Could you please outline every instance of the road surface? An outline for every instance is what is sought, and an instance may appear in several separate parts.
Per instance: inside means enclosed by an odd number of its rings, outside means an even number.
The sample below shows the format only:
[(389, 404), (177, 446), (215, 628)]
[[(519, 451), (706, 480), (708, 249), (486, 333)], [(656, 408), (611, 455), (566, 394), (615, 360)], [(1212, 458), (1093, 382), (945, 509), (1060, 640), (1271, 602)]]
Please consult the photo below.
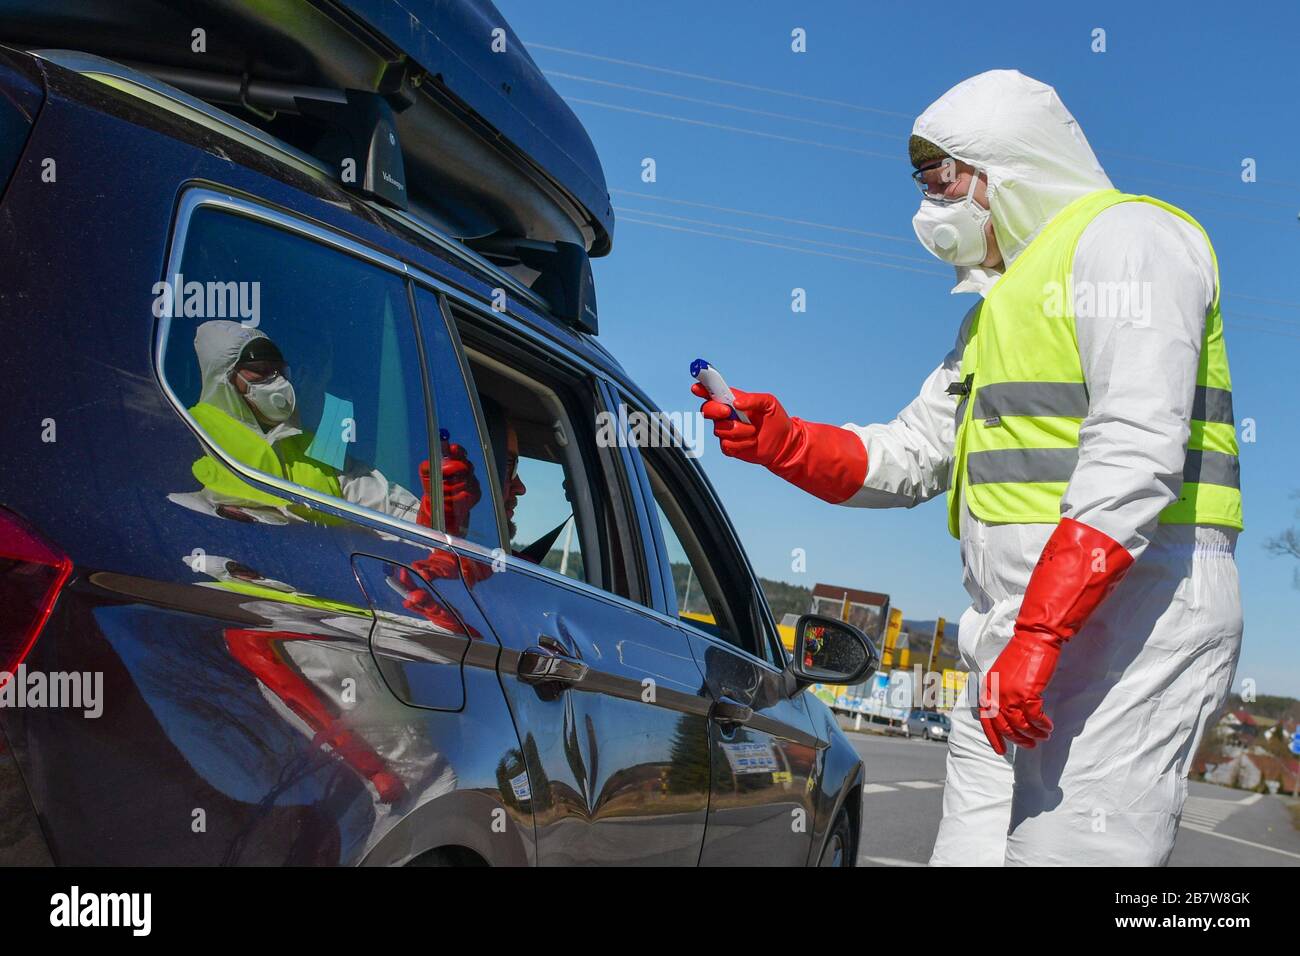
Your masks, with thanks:
[[(939, 743), (851, 732), (847, 735), (866, 762), (866, 784), (863, 797), (864, 823), (858, 862), (859, 866), (921, 866), (929, 859), (941, 815), (946, 746)], [(1300, 866), (1300, 833), (1292, 825), (1286, 804), (1281, 797), (1254, 794), (1192, 781), (1170, 866)]]

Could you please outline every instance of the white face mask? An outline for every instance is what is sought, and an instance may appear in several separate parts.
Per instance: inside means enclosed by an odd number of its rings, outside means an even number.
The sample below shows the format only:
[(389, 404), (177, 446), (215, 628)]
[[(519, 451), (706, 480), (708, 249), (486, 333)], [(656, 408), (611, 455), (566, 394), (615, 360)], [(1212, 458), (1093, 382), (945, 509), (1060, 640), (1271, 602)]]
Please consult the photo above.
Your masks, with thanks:
[(940, 202), (924, 198), (913, 222), (914, 230), (920, 242), (936, 257), (955, 266), (979, 266), (988, 255), (985, 229), (992, 212), (977, 203), (974, 197), (976, 181), (972, 180), (966, 196), (957, 202)]
[(293, 414), (296, 404), (296, 396), (292, 383), (283, 375), (277, 375), (269, 380), (257, 383), (247, 383), (247, 391), (244, 396), (250, 405), (266, 420), (279, 423), (285, 421)]

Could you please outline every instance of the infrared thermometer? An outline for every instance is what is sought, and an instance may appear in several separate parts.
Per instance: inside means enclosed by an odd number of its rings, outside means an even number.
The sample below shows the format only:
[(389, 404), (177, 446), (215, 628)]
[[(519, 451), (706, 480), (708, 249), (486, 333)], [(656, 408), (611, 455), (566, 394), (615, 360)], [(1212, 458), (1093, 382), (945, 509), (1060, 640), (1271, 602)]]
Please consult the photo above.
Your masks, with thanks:
[(712, 400), (722, 403), (731, 408), (731, 417), (746, 424), (751, 424), (744, 412), (735, 408), (735, 398), (720, 372), (703, 359), (697, 359), (692, 362), (690, 367), (691, 375), (701, 383), (709, 394)]

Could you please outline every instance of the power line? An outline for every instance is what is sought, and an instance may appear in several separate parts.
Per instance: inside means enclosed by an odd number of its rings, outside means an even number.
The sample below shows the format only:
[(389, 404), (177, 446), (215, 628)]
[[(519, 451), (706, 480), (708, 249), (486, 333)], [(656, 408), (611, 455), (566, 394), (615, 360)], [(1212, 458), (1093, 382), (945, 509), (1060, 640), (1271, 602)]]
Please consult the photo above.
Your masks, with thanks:
[(1234, 322), (1233, 327), (1233, 331), (1239, 331), (1252, 332), (1276, 335), (1291, 338), (1300, 339), (1300, 334), (1269, 327), (1256, 327), (1249, 325), (1240, 325)]
[[(609, 192), (673, 204), (815, 228), (912, 245), (916, 240), (914, 236), (902, 236), (770, 214), (757, 211), (668, 197), (653, 193), (645, 193), (610, 186)], [(1283, 221), (1264, 219), (1217, 210), (1207, 209), (1199, 211), (1203, 215), (1223, 217), (1269, 225), (1284, 225)], [(1273, 304), (1288, 305), (1275, 300), (1266, 300)], [(1300, 308), (1300, 304), (1291, 304), (1286, 307)], [(1245, 298), (1239, 294), (1233, 294), (1239, 298)]]
[[(876, 151), (763, 131), (750, 128), (718, 123), (579, 97), (568, 97), (566, 102), (586, 105), (690, 125), (791, 143), (885, 160), (902, 165), (904, 161), (901, 155), (888, 154)], [(1295, 205), (1277, 201), (1253, 199), (1168, 181), (1138, 177), (1127, 177), (1135, 182), (1144, 182), (1163, 186), (1169, 188), (1204, 194), (1237, 202), (1274, 206), (1288, 210), (1288, 219)], [(1246, 220), (1274, 224), (1274, 220), (1253, 219), (1237, 216)]]
[[(844, 108), (857, 111), (914, 120), (914, 114), (821, 97), (699, 74), (651, 64), (595, 54), (546, 44), (528, 43), (527, 47), (690, 79)], [(1100, 147), (1096, 152), (1125, 160), (1219, 176), (1237, 176), (1237, 173), (1217, 168), (1160, 159)], [(682, 99), (691, 99), (666, 92), (628, 86), (626, 88), (640, 92)], [(619, 87), (621, 84), (570, 75), (570, 78)], [(1228, 196), (1234, 200), (1272, 204), (1265, 200), (1251, 200), (1244, 197)], [(717, 107), (750, 111), (743, 107), (712, 103)], [(853, 130), (873, 135), (895, 138), (887, 134), (864, 130)], [(1157, 180), (1133, 179), (1169, 186), (1174, 184)], [(1260, 184), (1285, 185), (1272, 180), (1255, 180)], [(802, 120), (820, 125), (836, 125), (807, 120)], [(1292, 207), (1284, 202), (1276, 204), (1288, 208)], [(1184, 186), (1182, 188), (1196, 190), (1198, 187)], [(907, 137), (897, 136), (900, 141)]]
[[(621, 220), (630, 223), (736, 242), (796, 252), (858, 264), (918, 273), (937, 278), (942, 278), (950, 281), (950, 277), (936, 272), (863, 259), (794, 246), (708, 232), (703, 230), (628, 217)], [(1266, 317), (1255, 317), (1232, 312), (1230, 317), (1233, 330), (1252, 333), (1259, 333), (1299, 339), (1300, 334), (1268, 326), (1254, 326), (1248, 323), (1276, 321)], [(1238, 324), (1240, 319), (1246, 320), (1247, 324)]]
[(623, 59), (594, 54), (540, 43), (525, 42), (525, 46), (531, 49), (540, 49), (587, 59), (627, 66), (679, 77), (713, 83), (772, 95), (776, 95), (864, 112), (897, 117), (909, 120), (915, 119), (911, 114), (861, 105), (840, 100), (809, 95), (710, 76)]
[[(1126, 153), (1110, 149), (1098, 149), (1097, 152), (1126, 160), (1158, 165), (1218, 176), (1231, 176), (1235, 178), (1240, 178), (1238, 172), (1211, 167), (1176, 162)], [(1291, 183), (1284, 184), (1273, 180), (1257, 180), (1256, 184), (1262, 184), (1266, 183), (1291, 186)]]
[(909, 138), (899, 134), (885, 133), (858, 127), (812, 119), (791, 114), (763, 110), (677, 94), (659, 90), (557, 71), (545, 70), (545, 76), (572, 80), (649, 95), (662, 97), (716, 108), (730, 110), (792, 122), (800, 123), (904, 142)]
[(910, 245), (917, 241), (914, 236), (900, 236), (772, 214), (664, 196), (652, 193), (639, 192), (615, 187), (610, 187), (609, 192), (691, 207), (699, 208), (773, 221), (822, 229), (838, 232), (891, 241), (904, 242)]
[(1239, 312), (1234, 309), (1229, 309), (1226, 314), (1234, 319), (1241, 318), (1258, 321), (1277, 323), (1293, 326), (1300, 327), (1300, 320), (1285, 319), (1276, 317)]
[[(761, 86), (543, 44), (529, 44), (535, 48), (707, 82), (884, 115), (911, 118), (908, 114)], [(730, 132), (878, 158), (894, 160), (894, 156), (874, 151), (663, 113), (583, 98), (571, 98), (571, 102)], [(904, 137), (768, 111), (552, 70), (551, 75), (637, 93), (660, 96), (696, 104), (902, 141)], [(756, 212), (623, 190), (610, 191), (662, 201), (894, 241), (912, 242), (909, 238)], [(821, 241), (644, 210), (628, 210), (637, 214), (780, 239), (910, 261), (924, 261), (914, 258)], [(630, 218), (624, 221), (677, 231), (888, 267), (887, 263), (877, 263), (798, 247), (705, 232), (701, 230)], [(1293, 204), (1252, 198), (1163, 180), (1140, 177), (1126, 177), (1131, 180), (1194, 192), (1233, 201), (1291, 209)], [(1098, 150), (1104, 154), (1157, 165), (1219, 175), (1226, 174), (1223, 170), (1108, 150)], [(1293, 321), (1243, 313), (1232, 314), (1248, 321), (1300, 325)], [(1278, 221), (1209, 210), (1214, 215), (1276, 225)], [(1290, 308), (1300, 308), (1299, 304), (1242, 295), (1238, 298), (1268, 302)], [(922, 271), (899, 266), (893, 268)]]
[[(624, 217), (619, 221), (729, 241), (795, 252), (852, 263), (917, 273), (950, 281), (951, 277), (938, 272), (848, 256), (779, 243), (709, 232), (704, 230), (629, 217)], [(1234, 331), (1268, 334), (1291, 338), (1300, 339), (1300, 334), (1271, 326), (1267, 323), (1291, 323), (1287, 320), (1229, 311), (1228, 319)], [(884, 255), (866, 250), (861, 250), (869, 254)], [(1264, 326), (1252, 325), (1252, 322), (1265, 324)], [(807, 242), (812, 240), (793, 239)], [(1246, 324), (1239, 324), (1244, 320)]]
[(632, 218), (625, 218), (620, 221), (674, 231), (699, 235), (723, 240), (797, 252), (814, 256), (915, 273), (951, 281), (952, 277), (939, 272), (890, 263), (880, 262), (795, 246), (710, 232), (689, 227)]
[[(1198, 218), (1219, 217), (1263, 225), (1279, 227), (1287, 227), (1293, 230), (1297, 227), (1295, 223), (1290, 217), (1279, 218), (1267, 218), (1242, 214), (1204, 206), (1198, 200), (1195, 209)], [(1170, 188), (1176, 191), (1180, 187), (1176, 187), (1171, 184)], [(1193, 204), (1189, 201), (1188, 206)]]
[(1235, 299), (1243, 299), (1268, 304), (1278, 305), (1289, 308), (1300, 309), (1300, 302), (1288, 301), (1261, 297), (1239, 293), (1231, 293), (1228, 298)]
[(1188, 186), (1181, 184), (1163, 180), (1148, 178), (1127, 176), (1123, 179), (1135, 182), (1142, 182), (1171, 187), (1191, 190), (1207, 195), (1239, 202), (1270, 206), (1286, 209), (1294, 216), (1297, 204), (1276, 200), (1259, 199), (1198, 187)]
[[(570, 56), (624, 66), (677, 77), (739, 88), (776, 96), (785, 96), (789, 98), (808, 101), (856, 111), (901, 118), (910, 122), (916, 119), (918, 114), (901, 112), (896, 109), (886, 109), (878, 107), (870, 107), (864, 104), (809, 95), (773, 87), (761, 86), (718, 77), (709, 77), (705, 74), (689, 72), (632, 60), (621, 60), (611, 56), (604, 56), (575, 49), (551, 46), (545, 43), (529, 43), (525, 46)], [(1191, 172), (1209, 174), (1209, 176), (1239, 176), (1239, 174), (1228, 170), (1189, 163), (1177, 163), (1173, 160), (1158, 159), (1153, 156), (1141, 156), (1134, 153), (1095, 147), (1095, 150), (1105, 156), (1113, 156), (1123, 160), (1154, 165), (1167, 166), (1172, 169), (1185, 169)], [(1275, 179), (1255, 179), (1261, 185), (1270, 185), (1286, 187), (1294, 187), (1295, 183), (1287, 182), (1280, 182)], [(648, 89), (642, 92), (653, 92)], [(870, 135), (886, 135), (873, 133)]]
[(779, 239), (790, 242), (799, 242), (906, 261), (933, 265), (933, 259), (874, 250), (845, 244), (805, 238), (687, 217), (678, 216), (647, 210), (634, 209), (615, 205), (615, 211), (621, 214), (625, 212), (635, 215), (650, 216), (714, 228), (729, 230)]
[(587, 105), (704, 127), (815, 147), (900, 162), (899, 156), (823, 142), (701, 120), (667, 114), (577, 97), (568, 97), (567, 102)]

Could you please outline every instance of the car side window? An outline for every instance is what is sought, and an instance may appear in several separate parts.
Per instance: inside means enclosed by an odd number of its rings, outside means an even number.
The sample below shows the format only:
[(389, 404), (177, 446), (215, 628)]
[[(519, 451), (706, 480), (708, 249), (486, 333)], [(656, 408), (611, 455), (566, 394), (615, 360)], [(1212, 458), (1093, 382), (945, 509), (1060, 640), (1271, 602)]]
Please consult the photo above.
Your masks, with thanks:
[(656, 515), (660, 524), (675, 593), (678, 617), (685, 622), (763, 659), (771, 661), (770, 642), (765, 640), (746, 594), (741, 593), (734, 567), (729, 567), (725, 552), (716, 546), (703, 515), (691, 496), (682, 491), (662, 458), (646, 448), (643, 458), (654, 497)]
[[(428, 458), (428, 419), (414, 327), (404, 278), (274, 224), (201, 206), (189, 217), (179, 274), (155, 286), (155, 313), (169, 315), (162, 365), (166, 383), (207, 438), (227, 456), (258, 472), (401, 520), (429, 524), (420, 467)], [(326, 515), (249, 485), (215, 455), (205, 454), (192, 464), (195, 487), (171, 497), (194, 509), (248, 521), (332, 520)]]
[(595, 440), (594, 384), (552, 373), (520, 356), (496, 355), (467, 344), (469, 363), (482, 414), (491, 464), (511, 553), (520, 559), (624, 597), (632, 597), (628, 538), (614, 510), (618, 507), (610, 449), (599, 449)]

